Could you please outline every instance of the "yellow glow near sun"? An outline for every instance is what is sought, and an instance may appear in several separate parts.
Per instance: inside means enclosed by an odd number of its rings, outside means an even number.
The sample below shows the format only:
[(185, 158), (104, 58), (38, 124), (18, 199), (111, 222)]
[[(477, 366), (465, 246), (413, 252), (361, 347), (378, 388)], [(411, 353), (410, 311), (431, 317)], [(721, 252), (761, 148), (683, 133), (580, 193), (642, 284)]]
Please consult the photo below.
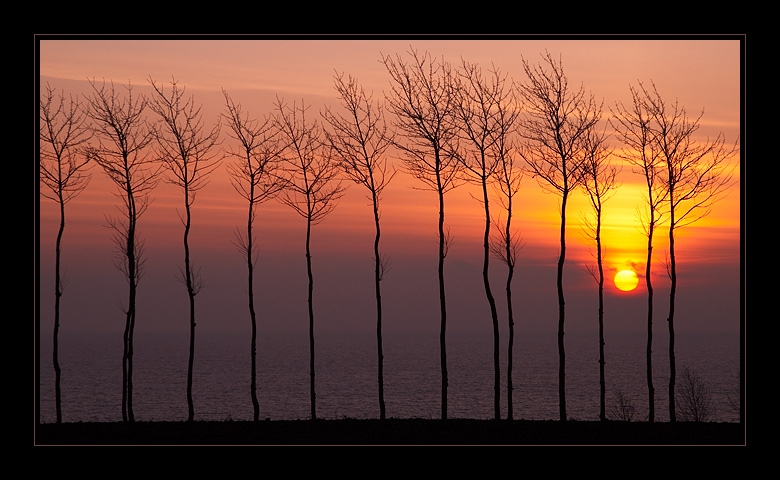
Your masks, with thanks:
[(636, 288), (638, 284), (638, 278), (635, 272), (631, 270), (622, 270), (615, 275), (614, 280), (615, 286), (622, 291), (630, 291)]

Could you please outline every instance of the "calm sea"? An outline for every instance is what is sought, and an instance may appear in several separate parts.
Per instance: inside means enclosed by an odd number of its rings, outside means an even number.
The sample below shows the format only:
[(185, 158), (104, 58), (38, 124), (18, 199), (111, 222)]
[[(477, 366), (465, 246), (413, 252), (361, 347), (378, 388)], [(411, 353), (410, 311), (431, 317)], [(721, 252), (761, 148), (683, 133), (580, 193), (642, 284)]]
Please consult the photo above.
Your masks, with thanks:
[[(60, 363), (62, 370), (62, 409), (64, 422), (121, 422), (122, 334), (92, 334), (60, 334)], [(317, 418), (379, 418), (375, 335), (320, 333), (315, 339)], [(197, 333), (193, 387), (195, 420), (251, 420), (249, 339), (248, 335)], [(440, 358), (438, 334), (384, 334), (384, 376), (386, 415), (397, 418), (440, 418)], [(134, 413), (137, 421), (179, 421), (187, 419), (186, 379), (189, 341), (187, 334), (136, 334), (134, 365)], [(310, 419), (308, 334), (271, 334), (259, 337), (257, 390), (262, 420)], [(738, 335), (679, 333), (675, 339), (679, 390), (684, 365), (696, 372), (711, 395), (715, 409), (713, 421), (738, 422), (740, 348)], [(558, 358), (556, 333), (516, 333), (514, 363), (514, 418), (533, 420), (558, 419)], [(493, 419), (493, 383), (492, 336), (488, 335), (451, 335), (447, 338), (449, 418)], [(648, 403), (645, 370), (645, 336), (615, 333), (606, 338), (607, 416), (620, 390), (637, 410), (636, 420), (646, 420)], [(599, 412), (599, 360), (597, 335), (566, 334), (566, 379), (567, 413), (571, 419), (597, 420)], [(40, 363), (40, 422), (55, 422), (54, 385), (50, 332), (42, 332)], [(665, 336), (657, 333), (654, 348), (654, 376), (656, 421), (668, 421), (667, 388), (669, 369)], [(501, 350), (502, 418), (506, 418), (506, 337)]]

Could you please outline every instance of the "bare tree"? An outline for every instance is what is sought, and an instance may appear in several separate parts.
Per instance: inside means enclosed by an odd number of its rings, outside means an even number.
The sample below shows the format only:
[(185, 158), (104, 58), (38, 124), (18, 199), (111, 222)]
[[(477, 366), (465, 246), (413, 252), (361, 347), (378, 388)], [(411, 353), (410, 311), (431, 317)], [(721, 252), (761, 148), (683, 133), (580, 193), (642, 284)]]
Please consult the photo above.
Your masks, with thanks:
[(600, 421), (606, 421), (606, 396), (604, 338), (604, 303), (603, 292), (604, 288), (603, 251), (601, 234), (602, 222), (604, 215), (604, 204), (619, 185), (617, 180), (618, 168), (609, 163), (610, 151), (606, 144), (606, 136), (590, 130), (586, 135), (585, 145), (586, 159), (582, 169), (582, 183), (593, 210), (594, 221), (585, 218), (585, 226), (588, 234), (595, 243), (596, 247), (597, 270), (592, 273), (597, 282), (599, 303), (598, 312), (599, 334), (600, 396)]
[(65, 226), (65, 207), (67, 203), (81, 193), (87, 186), (91, 177), (86, 171), (89, 167), (89, 160), (83, 150), (84, 144), (91, 138), (90, 128), (85, 119), (85, 114), (78, 100), (70, 97), (67, 103), (63, 92), (55, 98), (55, 91), (47, 84), (45, 95), (40, 99), (39, 150), (39, 173), (41, 182), (49, 189), (42, 191), (41, 195), (58, 203), (60, 212), (60, 222), (55, 247), (55, 299), (53, 341), (53, 365), (55, 373), (55, 397), (56, 423), (62, 422), (61, 400), (61, 371), (58, 352), (58, 336), (60, 324), (60, 301), (63, 286), (60, 269), (61, 261), (61, 244)]
[(381, 257), (379, 248), (381, 231), (379, 201), (383, 191), (397, 171), (387, 165), (386, 151), (392, 145), (394, 138), (385, 121), (382, 107), (374, 103), (371, 96), (366, 94), (354, 78), (337, 75), (335, 79), (335, 87), (343, 106), (348, 111), (348, 118), (333, 113), (327, 108), (323, 115), (332, 128), (333, 132), (325, 131), (326, 137), (340, 160), (341, 167), (350, 179), (368, 189), (373, 211), (375, 227), (374, 252), (375, 270), (375, 287), (377, 322), (378, 389), (380, 413), (380, 419), (385, 419), (382, 334), (382, 308), (380, 283), (388, 266), (385, 258)]
[(454, 116), (455, 103), (454, 88), (455, 84), (450, 65), (443, 61), (434, 61), (428, 53), (420, 55), (410, 50), (411, 61), (407, 63), (398, 54), (395, 59), (383, 55), (383, 61), (391, 78), (391, 91), (386, 96), (390, 111), (396, 115), (396, 127), (408, 142), (396, 142), (396, 146), (404, 153), (403, 161), (408, 172), (424, 184), (426, 188), (436, 191), (439, 203), (439, 215), (438, 226), (439, 248), (438, 271), (441, 319), (440, 335), (441, 391), (442, 400), (441, 415), (443, 420), (447, 420), (447, 391), (448, 381), (446, 351), (446, 323), (447, 319), (444, 274), (444, 262), (450, 242), (449, 235), (444, 229), (445, 194), (458, 185), (460, 165), (454, 152), (457, 132)]
[(248, 273), (248, 305), (251, 323), (251, 376), (250, 387), (254, 421), (259, 421), (259, 406), (256, 389), (256, 364), (257, 322), (254, 298), (254, 271), (256, 263), (256, 246), (253, 229), (257, 206), (274, 197), (287, 185), (287, 180), (281, 171), (281, 145), (279, 140), (274, 117), (269, 116), (260, 121), (253, 119), (243, 112), (240, 104), (235, 104), (223, 89), (226, 102), (226, 113), (222, 115), (226, 119), (229, 129), (229, 133), (238, 143), (236, 149), (227, 152), (237, 160), (228, 167), (233, 187), (248, 203), (248, 216), (245, 236), (236, 228), (237, 245), (246, 257)]
[(709, 391), (704, 383), (695, 371), (687, 366), (684, 366), (680, 391), (679, 395), (676, 399), (677, 408), (683, 421), (704, 422), (709, 421), (714, 413), (714, 406), (711, 395)]
[(494, 359), (494, 416), (497, 420), (501, 418), (500, 407), (500, 343), (497, 308), (489, 280), (490, 239), (491, 219), (489, 203), (488, 185), (493, 182), (500, 167), (501, 156), (493, 153), (502, 151), (500, 147), (496, 147), (499, 142), (505, 142), (505, 137), (511, 129), (513, 118), (508, 117), (505, 104), (511, 100), (511, 84), (507, 87), (506, 76), (501, 74), (496, 67), (492, 68), (488, 77), (483, 76), (481, 69), (477, 65), (462, 61), (462, 67), (458, 72), (457, 100), (455, 106), (455, 116), (459, 127), (460, 147), (456, 154), (469, 180), (479, 185), (482, 192), (481, 202), (485, 213), (485, 223), (483, 239), (484, 250), (482, 276), (492, 320), (494, 343), (493, 355)]
[(636, 413), (636, 409), (630, 396), (624, 393), (621, 389), (617, 389), (614, 396), (614, 400), (611, 406), (611, 413), (614, 418), (620, 421), (631, 422), (635, 417)]
[(147, 147), (153, 139), (153, 132), (148, 126), (143, 113), (148, 104), (145, 96), (133, 97), (132, 86), (128, 83), (126, 96), (122, 97), (112, 85), (99, 85), (94, 81), (90, 81), (93, 91), (87, 99), (89, 107), (88, 114), (92, 121), (93, 132), (99, 144), (87, 148), (88, 158), (100, 165), (119, 190), (118, 196), (122, 199), (124, 209), (119, 209), (122, 216), (109, 219), (109, 226), (117, 232), (114, 238), (120, 255), (116, 262), (117, 267), (124, 273), (128, 281), (129, 289), (125, 328), (123, 336), (123, 367), (122, 412), (123, 421), (134, 422), (132, 401), (133, 341), (136, 312), (135, 308), (138, 283), (143, 271), (143, 244), (137, 236), (137, 222), (148, 206), (150, 192), (156, 184), (161, 170), (157, 160), (148, 154)]
[(502, 104), (498, 105), (498, 115), (502, 116), (507, 120), (498, 122), (497, 129), (508, 129), (497, 133), (497, 140), (492, 147), (493, 153), (499, 160), (496, 176), (499, 201), (506, 212), (506, 219), (502, 226), (499, 220), (494, 221), (497, 233), (491, 243), (491, 252), (507, 266), (506, 292), (508, 329), (507, 371), (507, 420), (513, 420), (513, 384), (512, 380), (514, 335), (514, 320), (512, 286), (517, 252), (521, 245), (512, 228), (512, 221), (515, 195), (519, 192), (520, 185), (523, 175), (523, 170), (514, 164), (518, 156), (509, 135), (514, 129), (514, 123), (519, 112), (511, 103), (507, 105)]
[(221, 163), (214, 158), (212, 151), (218, 140), (219, 132), (219, 123), (209, 131), (204, 129), (199, 107), (195, 105), (193, 97), (185, 98), (185, 89), (179, 87), (175, 79), (171, 80), (171, 89), (169, 95), (165, 91), (164, 86), (158, 85), (150, 77), (149, 81), (154, 89), (153, 98), (148, 105), (159, 117), (159, 126), (155, 128), (158, 156), (169, 172), (167, 181), (182, 188), (184, 195), (184, 215), (181, 219), (184, 226), (184, 268), (182, 274), (189, 298), (190, 339), (187, 384), (188, 422), (194, 420), (194, 408), (192, 394), (196, 320), (195, 311), (195, 298), (203, 284), (198, 273), (193, 268), (190, 254), (189, 237), (191, 226), (191, 210), (196, 194), (208, 181), (208, 177)]
[(518, 91), (524, 102), (524, 109), (528, 116), (521, 121), (520, 135), (526, 139), (525, 159), (533, 175), (544, 189), (561, 196), (560, 252), (557, 270), (557, 286), (559, 310), (558, 324), (559, 376), (559, 399), (560, 421), (566, 421), (564, 325), (565, 319), (565, 305), (563, 287), (563, 273), (566, 249), (565, 236), (567, 202), (570, 194), (581, 182), (582, 176), (580, 171), (586, 158), (583, 147), (587, 133), (594, 128), (601, 116), (601, 106), (596, 103), (592, 95), (587, 95), (583, 87), (576, 91), (570, 90), (560, 59), (557, 63), (548, 52), (544, 58), (548, 68), (542, 65), (532, 66), (523, 58), (524, 69), (529, 82), (518, 84)]
[(310, 242), (312, 226), (318, 223), (335, 208), (338, 200), (343, 194), (344, 189), (337, 179), (339, 165), (334, 161), (331, 149), (323, 142), (321, 126), (315, 121), (308, 123), (305, 117), (306, 109), (305, 104), (288, 106), (281, 100), (277, 99), (276, 107), (279, 113), (277, 120), (285, 146), (283, 155), (294, 175), (280, 200), (306, 219), (306, 256), (307, 262), (310, 359), (310, 395), (312, 420), (316, 419), (314, 327), (313, 282)]
[(669, 311), (668, 315), (670, 376), (669, 383), (669, 413), (671, 422), (676, 421), (675, 402), (675, 385), (676, 371), (674, 349), (674, 320), (677, 283), (675, 245), (675, 234), (677, 229), (692, 224), (710, 213), (713, 204), (727, 194), (731, 183), (733, 166), (729, 165), (729, 160), (738, 153), (738, 139), (733, 146), (727, 146), (722, 132), (713, 139), (697, 140), (694, 136), (700, 127), (703, 111), (695, 118), (689, 118), (684, 107), (679, 106), (677, 101), (667, 107), (653, 83), (652, 90), (642, 87), (642, 96), (651, 118), (653, 139), (661, 161), (665, 168), (663, 180), (668, 196), (669, 226), (669, 260), (668, 271), (671, 281)]
[(632, 104), (628, 106), (618, 102), (610, 120), (615, 130), (622, 140), (624, 148), (616, 154), (633, 166), (635, 172), (643, 175), (645, 186), (644, 198), (646, 210), (638, 209), (638, 216), (647, 238), (647, 254), (645, 266), (645, 282), (648, 295), (647, 308), (646, 378), (649, 405), (648, 421), (653, 424), (655, 417), (654, 390), (652, 370), (653, 318), (654, 289), (652, 283), (652, 260), (654, 233), (662, 221), (664, 213), (663, 207), (667, 196), (667, 189), (661, 178), (663, 166), (656, 144), (653, 140), (654, 134), (651, 128), (651, 116), (639, 90), (631, 86)]

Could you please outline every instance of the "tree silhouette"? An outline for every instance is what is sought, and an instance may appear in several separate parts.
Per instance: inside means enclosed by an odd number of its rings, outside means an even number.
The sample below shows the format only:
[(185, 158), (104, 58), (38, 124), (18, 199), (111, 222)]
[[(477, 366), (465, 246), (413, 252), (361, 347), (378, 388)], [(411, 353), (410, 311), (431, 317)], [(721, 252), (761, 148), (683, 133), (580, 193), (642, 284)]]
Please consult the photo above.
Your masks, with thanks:
[(227, 152), (237, 160), (227, 167), (231, 176), (231, 183), (235, 189), (248, 203), (248, 212), (246, 232), (245, 236), (236, 228), (237, 245), (246, 257), (248, 273), (248, 305), (251, 323), (251, 376), (250, 387), (254, 421), (259, 421), (259, 406), (256, 389), (256, 362), (257, 322), (254, 299), (254, 272), (256, 261), (256, 247), (253, 231), (256, 207), (268, 200), (274, 198), (287, 184), (286, 178), (281, 174), (280, 144), (274, 118), (270, 115), (261, 121), (251, 119), (243, 111), (240, 104), (235, 104), (223, 89), (226, 103), (226, 111), (223, 115), (229, 128), (229, 135), (239, 143), (236, 149)]
[(651, 119), (647, 104), (643, 101), (641, 92), (631, 85), (632, 105), (626, 106), (618, 102), (610, 120), (615, 130), (622, 140), (624, 147), (618, 155), (634, 167), (634, 171), (644, 176), (646, 190), (643, 194), (647, 211), (638, 210), (638, 215), (647, 239), (647, 254), (645, 268), (645, 281), (648, 294), (647, 311), (646, 376), (648, 391), (648, 422), (653, 423), (655, 418), (654, 389), (652, 373), (653, 315), (654, 292), (651, 273), (652, 267), (653, 238), (656, 229), (661, 222), (664, 214), (663, 206), (667, 196), (667, 189), (661, 178), (662, 172), (661, 158), (653, 138), (654, 134), (651, 129)]
[(42, 190), (41, 195), (58, 203), (60, 212), (60, 222), (55, 247), (55, 299), (52, 358), (55, 375), (55, 397), (56, 423), (62, 422), (61, 400), (61, 371), (58, 352), (58, 336), (60, 324), (60, 301), (63, 286), (60, 273), (61, 255), (61, 244), (65, 226), (65, 205), (85, 189), (91, 177), (86, 171), (89, 167), (89, 160), (83, 151), (84, 144), (91, 138), (89, 126), (85, 120), (85, 114), (78, 100), (71, 97), (67, 103), (63, 92), (55, 99), (55, 91), (47, 84), (45, 95), (40, 99), (40, 126), (39, 173), (41, 182), (51, 191)]
[(606, 144), (606, 136), (592, 131), (586, 134), (584, 147), (586, 155), (586, 160), (581, 170), (583, 176), (582, 183), (593, 210), (595, 223), (585, 218), (585, 224), (589, 234), (596, 245), (597, 272), (591, 272), (598, 283), (599, 308), (598, 306), (599, 340), (600, 390), (600, 411), (599, 416), (601, 421), (606, 421), (606, 396), (604, 338), (604, 303), (603, 292), (604, 288), (603, 253), (601, 234), (604, 204), (619, 185), (617, 181), (618, 168), (608, 162), (611, 153)]
[(618, 388), (615, 392), (613, 402), (611, 406), (611, 411), (612, 415), (616, 420), (621, 421), (629, 422), (633, 420), (637, 412), (630, 396), (623, 393), (623, 391)]
[(193, 269), (190, 252), (189, 237), (191, 226), (191, 209), (196, 193), (207, 183), (209, 174), (219, 166), (220, 162), (215, 160), (211, 151), (218, 140), (219, 124), (205, 132), (200, 113), (200, 107), (195, 106), (193, 97), (185, 98), (185, 89), (179, 87), (175, 79), (171, 80), (170, 94), (166, 94), (164, 86), (158, 85), (150, 78), (154, 93), (149, 105), (151, 110), (159, 116), (159, 126), (154, 130), (157, 143), (157, 154), (169, 173), (167, 181), (182, 188), (184, 195), (185, 216), (181, 219), (184, 226), (184, 269), (182, 273), (189, 299), (190, 338), (187, 384), (188, 421), (194, 421), (194, 409), (192, 391), (196, 320), (195, 311), (195, 298), (203, 284), (198, 273)]
[(279, 113), (277, 120), (284, 144), (283, 158), (288, 163), (293, 175), (281, 198), (282, 202), (289, 206), (307, 221), (306, 236), (306, 251), (308, 282), (309, 337), (310, 342), (310, 395), (312, 420), (316, 419), (314, 327), (313, 288), (313, 281), (310, 244), (312, 226), (317, 224), (334, 209), (344, 190), (337, 178), (339, 167), (333, 158), (331, 149), (323, 143), (321, 126), (315, 121), (308, 123), (305, 117), (306, 109), (303, 102), (299, 108), (295, 103), (289, 108), (282, 100), (277, 99), (276, 107)]
[(502, 130), (497, 132), (497, 141), (492, 145), (493, 154), (499, 161), (496, 172), (497, 188), (501, 205), (507, 216), (503, 226), (499, 221), (495, 221), (497, 234), (491, 242), (491, 252), (507, 266), (507, 277), (505, 286), (507, 305), (508, 335), (507, 366), (507, 420), (513, 420), (513, 384), (512, 380), (514, 335), (514, 320), (512, 288), (517, 251), (520, 247), (519, 240), (512, 230), (512, 220), (515, 195), (519, 192), (520, 185), (523, 175), (523, 171), (515, 165), (517, 154), (508, 134), (514, 130), (514, 124), (519, 111), (510, 104), (497, 105), (497, 114), (506, 119), (497, 123), (496, 128)]
[(99, 85), (92, 79), (91, 84), (93, 91), (87, 99), (89, 107), (88, 114), (92, 121), (93, 133), (99, 144), (88, 146), (87, 157), (101, 166), (118, 188), (124, 208), (119, 210), (123, 217), (109, 218), (109, 225), (116, 233), (114, 240), (120, 255), (115, 264), (125, 274), (129, 285), (128, 301), (123, 339), (123, 363), (122, 416), (124, 422), (134, 422), (132, 397), (133, 343), (135, 322), (137, 286), (143, 271), (143, 243), (137, 236), (137, 222), (148, 206), (150, 192), (156, 184), (161, 170), (159, 163), (147, 153), (147, 148), (154, 138), (152, 130), (148, 127), (144, 115), (148, 100), (143, 96), (133, 97), (132, 86), (128, 83), (126, 96), (122, 98), (111, 83), (110, 87), (105, 84)]
[(500, 147), (496, 148), (497, 142), (506, 140), (500, 135), (506, 135), (512, 126), (504, 123), (512, 120), (500, 113), (506, 113), (504, 104), (510, 100), (511, 89), (506, 88), (506, 78), (494, 66), (488, 78), (483, 75), (481, 70), (477, 65), (463, 61), (462, 67), (458, 72), (457, 100), (455, 106), (455, 114), (461, 140), (457, 153), (457, 157), (469, 179), (480, 186), (483, 198), (477, 200), (483, 204), (485, 215), (485, 225), (483, 239), (484, 254), (482, 274), (486, 297), (489, 305), (492, 321), (494, 341), (493, 355), (494, 359), (494, 416), (497, 420), (501, 418), (500, 407), (500, 348), (498, 318), (496, 305), (489, 281), (490, 236), (491, 220), (489, 204), (488, 184), (492, 182), (500, 166), (500, 155), (494, 155), (496, 151), (501, 152)]
[(705, 384), (694, 370), (687, 366), (683, 366), (682, 382), (680, 394), (676, 400), (678, 410), (684, 421), (702, 422), (709, 421), (715, 410), (711, 395)]
[(386, 96), (389, 110), (395, 114), (397, 130), (405, 137), (408, 143), (400, 142), (394, 143), (404, 154), (403, 161), (408, 172), (428, 188), (437, 192), (439, 207), (438, 229), (439, 247), (438, 274), (441, 318), (440, 337), (441, 386), (441, 418), (447, 420), (447, 391), (448, 381), (446, 351), (446, 324), (447, 318), (445, 289), (444, 262), (450, 242), (449, 235), (444, 229), (445, 193), (457, 187), (461, 168), (456, 156), (454, 144), (457, 140), (457, 127), (453, 117), (456, 104), (454, 92), (454, 79), (449, 63), (434, 61), (428, 53), (420, 55), (415, 51), (410, 50), (411, 61), (407, 63), (398, 54), (395, 60), (389, 56), (383, 56), (383, 62), (391, 78), (391, 90)]
[(335, 87), (343, 106), (348, 112), (348, 118), (333, 113), (327, 108), (324, 113), (324, 117), (332, 127), (333, 133), (325, 131), (326, 138), (340, 160), (341, 167), (350, 179), (368, 189), (373, 211), (375, 227), (374, 253), (375, 267), (375, 287), (377, 319), (378, 392), (380, 411), (380, 419), (385, 419), (382, 335), (382, 307), (380, 283), (388, 267), (386, 259), (381, 258), (379, 247), (381, 231), (379, 201), (384, 189), (397, 172), (387, 165), (386, 151), (393, 144), (393, 135), (388, 129), (381, 106), (376, 105), (352, 77), (345, 79), (343, 75), (336, 75), (335, 80)]
[(677, 101), (668, 107), (653, 84), (651, 90), (640, 85), (642, 96), (651, 119), (652, 138), (664, 169), (663, 182), (668, 195), (667, 200), (669, 215), (669, 258), (668, 273), (671, 280), (668, 321), (670, 374), (669, 381), (669, 413), (671, 422), (676, 421), (675, 402), (675, 380), (676, 376), (674, 320), (677, 282), (675, 246), (675, 233), (677, 229), (692, 224), (710, 213), (713, 204), (725, 195), (731, 183), (733, 166), (728, 166), (729, 160), (738, 153), (737, 143), (727, 147), (722, 131), (713, 139), (697, 140), (694, 136), (700, 127), (703, 111), (695, 118), (689, 118), (684, 107), (679, 106)]
[(557, 270), (557, 286), (559, 310), (558, 323), (559, 376), (559, 399), (560, 421), (566, 421), (564, 325), (565, 319), (565, 305), (563, 287), (563, 273), (566, 249), (565, 239), (566, 209), (569, 195), (582, 181), (581, 169), (585, 159), (583, 144), (587, 134), (599, 121), (601, 112), (592, 95), (587, 96), (582, 86), (577, 92), (570, 90), (560, 59), (557, 63), (548, 52), (544, 58), (549, 70), (544, 65), (532, 66), (523, 58), (523, 66), (529, 82), (518, 84), (518, 91), (524, 102), (524, 109), (528, 114), (521, 122), (520, 134), (527, 142), (526, 148), (521, 151), (533, 175), (543, 188), (561, 196), (560, 251)]

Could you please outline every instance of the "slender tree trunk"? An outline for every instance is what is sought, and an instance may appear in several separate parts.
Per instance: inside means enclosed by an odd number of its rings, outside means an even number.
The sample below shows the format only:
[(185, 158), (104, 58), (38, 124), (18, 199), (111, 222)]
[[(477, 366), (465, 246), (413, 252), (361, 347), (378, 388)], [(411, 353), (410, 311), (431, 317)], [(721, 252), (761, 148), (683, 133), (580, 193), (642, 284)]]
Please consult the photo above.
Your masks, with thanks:
[(604, 283), (604, 277), (602, 261), (602, 253), (600, 232), (601, 226), (601, 211), (599, 207), (597, 214), (596, 239), (597, 249), (597, 258), (599, 277), (598, 281), (599, 291), (599, 307), (598, 311), (599, 319), (599, 350), (600, 358), (599, 362), (600, 368), (600, 421), (606, 421), (606, 411), (605, 400), (606, 394), (605, 379), (604, 326), (604, 301), (603, 297)]
[(137, 215), (132, 190), (128, 183), (128, 201), (129, 209), (127, 239), (127, 249), (126, 253), (128, 261), (129, 298), (124, 337), (124, 346), (125, 350), (123, 366), (124, 385), (123, 390), (123, 421), (134, 422), (133, 404), (132, 400), (133, 386), (132, 380), (134, 348), (133, 344), (135, 317), (135, 313), (137, 265), (137, 259), (135, 253), (135, 234)]
[(380, 285), (382, 273), (382, 267), (379, 249), (380, 237), (380, 226), (377, 196), (375, 192), (372, 195), (376, 232), (374, 244), (375, 268), (375, 285), (376, 297), (377, 319), (377, 345), (378, 391), (380, 411), (380, 419), (385, 420), (385, 408), (383, 379), (383, 359), (382, 336), (382, 314), (381, 291)]
[(486, 179), (483, 174), (482, 181), (483, 199), (485, 210), (485, 228), (483, 241), (484, 251), (483, 271), (482, 272), (485, 291), (490, 308), (492, 321), (494, 342), (493, 354), (494, 360), (494, 418), (499, 421), (501, 417), (500, 408), (500, 349), (498, 319), (495, 301), (491, 289), (489, 279), (489, 268), (490, 246), (489, 242), (490, 228), (490, 216), (488, 198), (487, 184)]
[(65, 209), (64, 202), (60, 194), (60, 208), (61, 220), (56, 241), (55, 254), (55, 306), (54, 319), (53, 342), (53, 365), (55, 373), (55, 395), (56, 423), (62, 423), (61, 398), (61, 370), (58, 358), (58, 335), (60, 323), (60, 299), (62, 295), (61, 288), (61, 276), (60, 272), (61, 250), (61, 242), (65, 225)]
[[(444, 263), (446, 243), (444, 228), (444, 198), (439, 169), (437, 168), (436, 173), (439, 202), (439, 220), (438, 224), (439, 236), (439, 254), (438, 273), (440, 297), (441, 324), (440, 331), (441, 386), (441, 399), (442, 403), (441, 408), (441, 416), (442, 420), (447, 420), (447, 397), (448, 379), (446, 355), (446, 306), (444, 276)], [(436, 160), (438, 166), (439, 164), (439, 153), (436, 151)]]
[(669, 352), (670, 372), (668, 394), (669, 392), (669, 410), (670, 422), (676, 422), (675, 401), (675, 383), (676, 373), (675, 356), (674, 352), (675, 348), (674, 318), (676, 287), (677, 280), (676, 275), (676, 266), (674, 244), (674, 228), (675, 222), (673, 209), (672, 208), (670, 223), (669, 239), (670, 243), (670, 272), (671, 280), (669, 314), (668, 318), (669, 338)]
[(310, 392), (311, 414), (312, 421), (316, 419), (316, 405), (315, 382), (315, 361), (314, 338), (314, 321), (313, 298), (313, 280), (310, 249), (311, 217), (307, 218), (306, 247), (307, 270), (308, 276), (308, 299), (309, 321), (310, 365)]
[[(135, 306), (131, 315), (129, 331), (128, 342), (128, 387), (127, 385), (128, 398), (127, 402), (128, 418), (128, 422), (134, 422), (133, 397), (133, 377), (134, 337), (135, 313)], [(133, 291), (133, 302), (135, 302), (136, 290), (134, 286)]]
[[(246, 246), (248, 275), (248, 306), (250, 314), (251, 326), (251, 373), (250, 386), (251, 398), (253, 406), (253, 421), (259, 421), (259, 405), (256, 390), (256, 351), (257, 333), (256, 314), (254, 306), (253, 281), (253, 272), (254, 270), (252, 256), (253, 234), (252, 224), (254, 204), (250, 199), (247, 227), (247, 242)], [(253, 199), (254, 191), (254, 183), (250, 182), (250, 193), (249, 197)]]
[(565, 258), (565, 230), (566, 208), (568, 192), (564, 192), (562, 196), (560, 236), (560, 253), (557, 270), (557, 287), (559, 307), (558, 338), (559, 362), (559, 405), (560, 421), (567, 421), (566, 409), (565, 388), (565, 361), (564, 332), (565, 306), (562, 277)]
[(132, 288), (132, 310), (130, 314), (130, 319), (128, 341), (128, 354), (127, 399), (128, 421), (134, 422), (133, 397), (133, 377), (134, 337), (134, 329), (136, 317), (136, 310), (135, 305), (136, 299), (137, 287), (134, 281)]
[(514, 326), (511, 285), (514, 271), (514, 260), (512, 254), (512, 249), (510, 231), (511, 222), (512, 202), (510, 195), (508, 201), (506, 229), (506, 256), (508, 268), (508, 272), (506, 284), (507, 307), (508, 315), (508, 343), (507, 366), (507, 394), (508, 420), (513, 420), (513, 389), (512, 376), (513, 358)]
[(192, 394), (193, 373), (195, 338), (195, 296), (196, 292), (194, 287), (190, 263), (190, 255), (188, 239), (191, 225), (191, 215), (189, 199), (189, 190), (185, 187), (185, 199), (186, 219), (184, 235), (185, 269), (185, 277), (189, 300), (190, 318), (190, 338), (188, 368), (187, 385), (188, 421), (194, 421), (194, 410)]
[(129, 422), (128, 413), (128, 384), (129, 340), (130, 310), (126, 311), (126, 323), (123, 335), (123, 347), (122, 370), (122, 418), (123, 422)]
[(646, 355), (646, 377), (648, 389), (649, 412), (648, 421), (654, 424), (654, 390), (652, 374), (652, 351), (653, 329), (652, 323), (653, 313), (653, 289), (651, 279), (652, 246), (655, 223), (654, 214), (651, 210), (648, 234), (648, 241), (646, 269), (645, 275), (648, 294), (647, 340)]
[(507, 396), (508, 420), (513, 420), (513, 384), (512, 380), (513, 360), (514, 327), (512, 301), (512, 297), (511, 286), (514, 268), (514, 265), (509, 266), (506, 285), (508, 317), (509, 330), (508, 335), (507, 370)]

